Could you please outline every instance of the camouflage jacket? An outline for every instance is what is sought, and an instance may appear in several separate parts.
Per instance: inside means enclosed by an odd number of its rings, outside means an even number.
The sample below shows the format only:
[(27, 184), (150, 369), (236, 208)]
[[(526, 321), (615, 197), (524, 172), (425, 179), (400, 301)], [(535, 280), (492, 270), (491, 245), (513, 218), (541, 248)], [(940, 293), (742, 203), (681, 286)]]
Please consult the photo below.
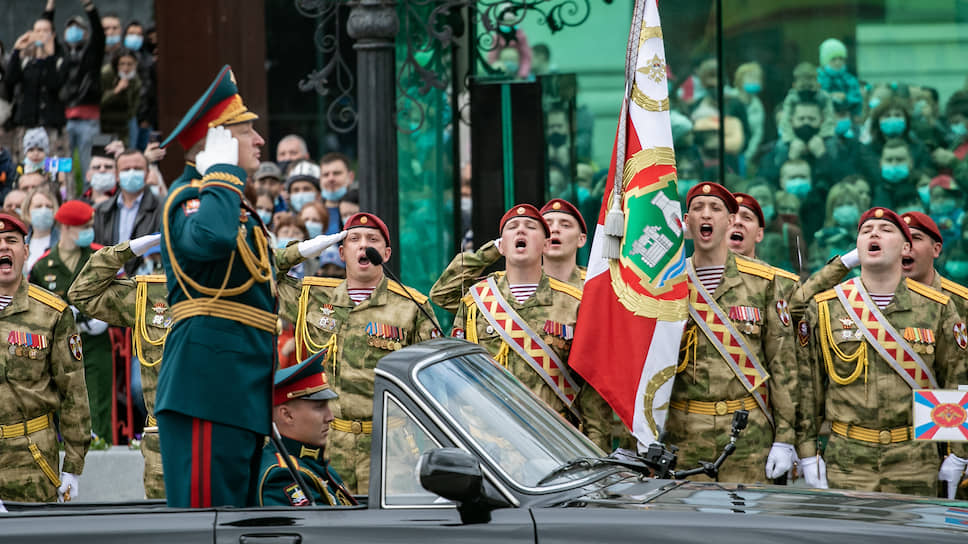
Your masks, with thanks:
[[(551, 278), (544, 273), (533, 296), (519, 304), (511, 292), (506, 276), (502, 273), (494, 273), (491, 277), (495, 278), (500, 293), (510, 306), (556, 355), (567, 366), (582, 291), (574, 286)], [(525, 359), (521, 358), (513, 349), (507, 348), (503, 339), (481, 314), (473, 297), (469, 294), (462, 297), (453, 326), (452, 335), (472, 340), (484, 347), (510, 370), (512, 374), (556, 411), (563, 414), (567, 409), (565, 403)], [(580, 390), (574, 392), (577, 396), (573, 406), (581, 417), (583, 432), (596, 443), (610, 451), (612, 410), (594, 389), (582, 383), (581, 377), (571, 370), (570, 375)], [(467, 331), (470, 318), (475, 322), (474, 332)]]
[[(430, 299), (436, 305), (452, 313), (456, 313), (461, 301), (469, 287), (480, 280), (486, 269), (499, 261), (502, 257), (493, 241), (489, 241), (475, 252), (465, 252), (454, 257), (431, 288)], [(584, 268), (576, 266), (571, 275), (566, 282), (580, 289), (583, 288), (586, 272)]]
[(842, 262), (839, 255), (830, 260), (827, 264), (800, 284), (792, 293), (789, 300), (790, 312), (796, 324), (805, 316), (807, 306), (814, 296), (824, 291), (831, 289), (843, 280), (850, 270)]
[(357, 305), (350, 299), (345, 280), (334, 278), (307, 277), (301, 281), (285, 275), (280, 280), (281, 317), (295, 324), (297, 347), (303, 340), (314, 353), (326, 346), (331, 350), (326, 363), (334, 388), (339, 395), (339, 417), (351, 420), (371, 420), (374, 380), (374, 369), (381, 358), (392, 351), (430, 338), (435, 335), (435, 324), (422, 313), (405, 293), (404, 288), (408, 290), (429, 315), (433, 315), (426, 296), (384, 277), (368, 299)]
[[(820, 424), (825, 420), (855, 425), (876, 430), (892, 429), (912, 425), (912, 389), (860, 334), (854, 320), (840, 302), (832, 289), (815, 296), (808, 306), (806, 317), (798, 325), (798, 353), (803, 383), (801, 404), (803, 419), (798, 422), (798, 448), (801, 458), (817, 454), (816, 441)], [(932, 335), (917, 334), (926, 341), (909, 343), (929, 368), (942, 389), (957, 389), (958, 385), (968, 383), (968, 340), (959, 345), (955, 335), (955, 327), (962, 322), (948, 296), (912, 280), (902, 279), (895, 290), (894, 298), (881, 312), (899, 334), (928, 330)], [(825, 327), (820, 327), (820, 308), (825, 305), (828, 313)], [(958, 456), (965, 457), (965, 444), (952, 445)], [(867, 356), (847, 361), (856, 354), (863, 345)], [(826, 355), (821, 343), (822, 339), (829, 346)], [(829, 335), (823, 331), (828, 326)]]
[(66, 453), (62, 470), (74, 474), (81, 474), (91, 437), (91, 424), (81, 345), (71, 310), (62, 299), (22, 278), (20, 286), (11, 303), (0, 312), (0, 338), (6, 339), (5, 349), (0, 352), (0, 424), (9, 425), (57, 412), (60, 418), (59, 429), (65, 443)]
[[(796, 420), (798, 376), (795, 359), (787, 351), (792, 340), (792, 320), (789, 315), (783, 291), (787, 286), (777, 280), (773, 268), (729, 253), (722, 280), (711, 296), (747, 342), (753, 354), (768, 373), (769, 404), (774, 421), (774, 436), (776, 441), (792, 444), (794, 439), (794, 424)], [(742, 399), (751, 395), (714, 345), (690, 317), (687, 322), (679, 358), (679, 366), (671, 397), (672, 401), (696, 401), (713, 402)]]
[(958, 314), (963, 320), (967, 318), (966, 310), (968, 310), (968, 288), (948, 279), (943, 277), (935, 270), (934, 278), (930, 286), (948, 295)]

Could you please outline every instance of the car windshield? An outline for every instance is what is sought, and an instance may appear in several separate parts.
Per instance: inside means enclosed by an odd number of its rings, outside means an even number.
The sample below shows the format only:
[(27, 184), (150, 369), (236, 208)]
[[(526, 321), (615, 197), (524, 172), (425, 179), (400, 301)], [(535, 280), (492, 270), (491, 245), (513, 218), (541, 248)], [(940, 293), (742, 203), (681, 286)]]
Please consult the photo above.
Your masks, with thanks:
[[(450, 417), (469, 441), (502, 472), (521, 487), (536, 488), (542, 479), (557, 468), (577, 458), (602, 457), (604, 453), (576, 429), (528, 390), (505, 369), (483, 354), (470, 354), (430, 365), (418, 371), (416, 378), (442, 410)], [(574, 470), (562, 475), (556, 482), (579, 479), (587, 475), (587, 470)]]

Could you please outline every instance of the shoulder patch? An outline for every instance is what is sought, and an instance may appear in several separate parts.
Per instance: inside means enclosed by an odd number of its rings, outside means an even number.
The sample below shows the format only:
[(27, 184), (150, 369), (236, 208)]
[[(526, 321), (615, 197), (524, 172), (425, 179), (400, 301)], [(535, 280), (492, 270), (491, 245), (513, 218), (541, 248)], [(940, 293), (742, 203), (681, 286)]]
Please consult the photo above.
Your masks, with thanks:
[(772, 267), (774, 275), (790, 279), (796, 282), (800, 281), (799, 275), (793, 273), (777, 267)]
[(388, 290), (408, 298), (408, 291), (412, 297), (421, 305), (427, 302), (428, 298), (427, 296), (412, 288), (404, 286), (393, 280), (388, 280)]
[(825, 291), (818, 294), (813, 297), (815, 301), (819, 303), (836, 298), (837, 298), (836, 292), (832, 289)]
[(757, 276), (769, 280), (773, 280), (774, 276), (774, 270), (772, 266), (762, 264), (747, 260), (736, 256), (735, 260), (738, 271), (748, 274)]
[(907, 287), (912, 291), (941, 304), (948, 304), (950, 297), (926, 285), (920, 283), (907, 277), (906, 282)]
[(155, 274), (150, 275), (139, 275), (135, 276), (136, 282), (141, 283), (166, 283), (167, 280), (165, 275)]
[(968, 288), (946, 278), (942, 277), (941, 280), (941, 285), (942, 289), (963, 299), (968, 300)]
[(582, 289), (556, 279), (549, 277), (549, 286), (554, 290), (570, 295), (577, 300), (581, 301), (582, 297)]
[(302, 282), (304, 285), (328, 287), (336, 287), (346, 280), (338, 278), (308, 276), (303, 278)]
[(59, 312), (63, 312), (68, 306), (60, 297), (40, 287), (30, 284), (28, 287), (28, 296), (49, 306)]

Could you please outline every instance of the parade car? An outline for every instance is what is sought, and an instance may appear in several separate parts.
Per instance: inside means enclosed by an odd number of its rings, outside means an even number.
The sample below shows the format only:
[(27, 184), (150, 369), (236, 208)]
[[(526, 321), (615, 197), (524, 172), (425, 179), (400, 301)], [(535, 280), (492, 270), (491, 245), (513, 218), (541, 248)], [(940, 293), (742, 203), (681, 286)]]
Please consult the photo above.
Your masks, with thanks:
[(20, 541), (229, 543), (372, 542), (654, 542), (658, 543), (841, 542), (966, 542), (968, 538), (968, 503), (876, 493), (809, 490), (787, 486), (731, 484), (654, 478), (641, 458), (608, 456), (541, 401), (475, 344), (443, 337), (398, 351), (383, 358), (375, 369), (371, 475), (367, 496), (358, 496), (359, 506), (342, 507), (170, 509), (159, 500), (117, 504), (8, 504), (9, 513), (0, 515), (0, 542)]

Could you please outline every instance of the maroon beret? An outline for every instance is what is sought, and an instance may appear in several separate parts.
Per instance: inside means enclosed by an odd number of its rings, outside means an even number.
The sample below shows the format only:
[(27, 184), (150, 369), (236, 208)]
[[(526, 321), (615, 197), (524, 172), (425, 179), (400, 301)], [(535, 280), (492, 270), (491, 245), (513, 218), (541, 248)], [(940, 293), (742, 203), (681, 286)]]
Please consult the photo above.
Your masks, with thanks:
[(687, 211), (692, 199), (698, 196), (711, 196), (720, 198), (726, 205), (729, 212), (735, 214), (738, 210), (738, 204), (732, 193), (728, 191), (725, 187), (719, 184), (711, 182), (703, 182), (696, 185), (687, 193), (686, 204)]
[(571, 203), (563, 199), (556, 198), (547, 202), (540, 210), (540, 214), (543, 216), (548, 213), (555, 212), (561, 212), (571, 215), (576, 218), (580, 226), (582, 233), (587, 234), (587, 226), (579, 210)]
[(905, 239), (910, 243), (913, 241), (909, 227), (901, 218), (897, 213), (887, 208), (880, 207), (876, 207), (870, 209), (863, 214), (860, 219), (858, 225), (858, 231), (867, 220), (878, 219), (888, 221), (895, 224), (901, 231)]
[(765, 217), (757, 200), (749, 194), (736, 192), (738, 193), (732, 193), (739, 206), (744, 206), (752, 210), (758, 219), (760, 227), (765, 227)]
[(502, 233), (506, 223), (511, 219), (517, 217), (527, 217), (537, 220), (543, 228), (546, 237), (550, 236), (550, 228), (538, 209), (534, 206), (529, 204), (518, 204), (509, 209), (502, 218), (500, 222), (500, 230)]
[(926, 233), (938, 243), (943, 243), (943, 239), (936, 223), (927, 215), (921, 212), (911, 211), (901, 215), (902, 220), (907, 224), (909, 228), (916, 228)]
[(345, 223), (344, 230), (349, 230), (355, 228), (374, 228), (379, 230), (383, 236), (387, 245), (390, 245), (389, 232), (385, 223), (375, 215), (368, 213), (360, 212), (349, 217)]

